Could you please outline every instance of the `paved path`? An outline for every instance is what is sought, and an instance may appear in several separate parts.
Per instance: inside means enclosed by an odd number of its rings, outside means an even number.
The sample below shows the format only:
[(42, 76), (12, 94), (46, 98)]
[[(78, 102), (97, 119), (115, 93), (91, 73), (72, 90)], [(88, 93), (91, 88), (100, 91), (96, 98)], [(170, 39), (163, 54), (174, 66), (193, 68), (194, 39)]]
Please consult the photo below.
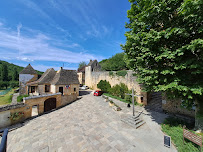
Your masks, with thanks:
[[(126, 116), (132, 112), (124, 106), (122, 111), (118, 112), (112, 110), (102, 97), (95, 97), (91, 94), (82, 96), (82, 98), (71, 104), (59, 109), (35, 118), (35, 119), (25, 122), (23, 126), (9, 133), (8, 138), (8, 152), (30, 151), (37, 152), (37, 151), (44, 152), (50, 151), (51, 152), (75, 152), (86, 151), (95, 152), (99, 151), (104, 152), (119, 152), (117, 151), (126, 152), (163, 152), (175, 151), (177, 150), (173, 147), (169, 149), (163, 146), (163, 134), (160, 130), (160, 126), (156, 123), (155, 114), (153, 119), (151, 115), (144, 114), (143, 113), (143, 118), (147, 123), (138, 129), (134, 129), (133, 127), (129, 126), (121, 121), (121, 118)], [(140, 110), (138, 107), (136, 110)]]
[(19, 93), (14, 93), (12, 99), (12, 104), (17, 104), (17, 98), (19, 95)]

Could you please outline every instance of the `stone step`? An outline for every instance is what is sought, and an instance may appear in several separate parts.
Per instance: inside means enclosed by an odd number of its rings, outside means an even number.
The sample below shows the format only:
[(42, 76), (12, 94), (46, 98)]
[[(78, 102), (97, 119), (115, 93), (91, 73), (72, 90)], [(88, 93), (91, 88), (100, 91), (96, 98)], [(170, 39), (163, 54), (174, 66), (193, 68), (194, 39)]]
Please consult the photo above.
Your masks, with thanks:
[(128, 121), (128, 122), (134, 125), (136, 125), (142, 122), (144, 120), (139, 119), (135, 121), (129, 120)]
[(136, 125), (136, 129), (140, 127), (146, 123), (147, 122), (142, 121), (142, 122)]
[(126, 123), (131, 126), (136, 128), (136, 129), (143, 125), (145, 122), (141, 119), (137, 118), (133, 119), (132, 117), (128, 117), (130, 118), (122, 119), (120, 120), (123, 121), (125, 123)]

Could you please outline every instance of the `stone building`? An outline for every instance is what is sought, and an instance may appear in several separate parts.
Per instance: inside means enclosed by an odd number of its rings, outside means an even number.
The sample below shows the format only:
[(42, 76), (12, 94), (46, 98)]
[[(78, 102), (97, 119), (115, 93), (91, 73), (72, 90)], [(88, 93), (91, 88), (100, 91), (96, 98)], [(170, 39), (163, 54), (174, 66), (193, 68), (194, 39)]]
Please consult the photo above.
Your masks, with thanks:
[(78, 68), (77, 72), (80, 85), (81, 84), (85, 84), (85, 67), (87, 66), (82, 66), (84, 67)]
[(88, 67), (90, 68), (92, 72), (95, 71), (93, 72), (100, 71), (101, 71), (101, 67), (98, 62), (97, 60), (90, 60), (90, 62), (88, 63), (89, 64), (80, 68), (79, 67), (77, 71), (78, 77), (80, 84), (86, 84), (85, 81), (85, 68)]
[(27, 83), (27, 93), (28, 91), (30, 95), (36, 95), (49, 94), (61, 92), (62, 95), (69, 95), (72, 93), (77, 93), (75, 94), (79, 95), (79, 83), (76, 71), (74, 70), (66, 70), (61, 67), (57, 72), (52, 68), (51, 69), (47, 69), (44, 73), (38, 80), (31, 82)]
[(21, 95), (24, 94), (28, 94), (27, 89), (28, 91), (26, 84), (27, 83), (34, 81), (36, 81), (38, 79), (38, 75), (37, 73), (30, 64), (22, 70), (19, 74), (19, 92)]

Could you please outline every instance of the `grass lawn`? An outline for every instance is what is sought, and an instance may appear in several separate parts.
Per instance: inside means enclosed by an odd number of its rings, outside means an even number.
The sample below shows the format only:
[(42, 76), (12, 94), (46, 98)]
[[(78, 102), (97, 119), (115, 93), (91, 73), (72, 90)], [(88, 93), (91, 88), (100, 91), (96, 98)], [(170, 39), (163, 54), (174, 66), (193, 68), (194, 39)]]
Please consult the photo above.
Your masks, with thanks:
[[(114, 96), (108, 93), (104, 93), (102, 94), (112, 98), (119, 100), (125, 103), (130, 103), (124, 99), (120, 98), (121, 97)], [(139, 105), (142, 106), (142, 104), (140, 104), (135, 101), (135, 105)], [(131, 102), (130, 104), (132, 104)]]
[[(170, 136), (173, 142), (177, 148), (178, 152), (200, 152), (200, 146), (197, 145), (190, 141), (186, 139), (185, 140), (185, 144), (183, 144), (183, 126), (186, 125), (186, 128), (193, 128), (193, 126), (192, 125), (187, 123), (182, 120), (176, 118), (168, 117), (170, 118), (166, 118), (165, 122), (161, 125), (162, 129), (163, 132)], [(203, 137), (203, 134), (200, 134), (198, 135)], [(190, 131), (194, 133), (194, 131), (190, 130)]]
[(14, 95), (10, 95), (14, 93), (14, 89), (11, 89), (8, 93), (4, 95), (0, 95), (0, 105), (4, 105), (9, 104), (12, 102), (12, 96)]

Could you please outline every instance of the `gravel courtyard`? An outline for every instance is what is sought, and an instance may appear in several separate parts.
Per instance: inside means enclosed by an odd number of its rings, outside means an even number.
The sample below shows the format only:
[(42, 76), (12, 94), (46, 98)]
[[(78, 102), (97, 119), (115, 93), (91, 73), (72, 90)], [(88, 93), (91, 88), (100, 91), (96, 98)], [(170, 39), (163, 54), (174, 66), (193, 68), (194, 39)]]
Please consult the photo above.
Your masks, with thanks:
[(122, 103), (118, 103), (123, 110), (118, 112), (112, 110), (102, 97), (95, 97), (87, 91), (86, 95), (80, 96), (81, 98), (71, 104), (59, 109), (25, 122), (22, 127), (21, 127), (8, 133), (8, 152), (19, 152), (23, 151), (32, 152), (70, 152), (82, 152), (88, 151), (95, 152), (99, 151), (104, 152), (115, 152), (119, 151), (124, 152), (165, 152), (176, 151), (175, 147), (168, 148), (163, 145), (163, 135), (158, 124), (167, 116), (159, 113), (154, 113), (146, 111), (141, 107), (136, 107), (136, 112), (144, 110), (142, 117), (147, 123), (137, 129), (136, 129), (122, 122), (121, 119), (130, 115), (132, 110), (128, 108)]

